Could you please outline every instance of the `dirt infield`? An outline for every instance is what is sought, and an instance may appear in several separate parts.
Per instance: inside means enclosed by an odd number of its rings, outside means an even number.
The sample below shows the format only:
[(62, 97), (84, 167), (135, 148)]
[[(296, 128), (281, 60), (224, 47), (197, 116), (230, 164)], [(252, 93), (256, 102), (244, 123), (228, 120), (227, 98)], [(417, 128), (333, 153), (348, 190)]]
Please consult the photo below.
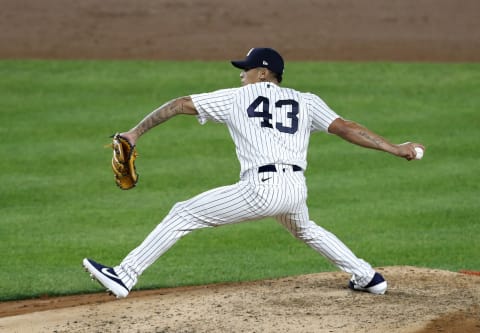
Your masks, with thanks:
[(280, 50), (287, 60), (379, 60), (422, 61), (480, 61), (480, 2), (476, 0), (292, 0), (244, 0), (240, 1), (226, 0), (44, 0), (0, 0), (0, 58), (35, 58), (132, 59), (224, 60), (243, 56), (251, 46), (270, 46)]
[[(134, 0), (0, 0), (0, 58), (225, 60), (242, 57), (251, 46), (270, 46), (279, 49), (287, 60), (426, 61), (480, 61), (480, 0), (401, 0), (395, 1), (373, 0), (366, 1), (346, 0), (241, 0)], [(129, 298), (119, 301), (103, 294), (99, 294), (0, 303), (0, 332), (302, 332), (381, 333), (480, 332), (480, 276), (409, 267), (388, 267), (380, 269), (388, 279), (391, 288), (384, 297), (352, 292), (345, 287), (348, 276), (340, 272), (315, 274), (267, 281), (133, 292)]]

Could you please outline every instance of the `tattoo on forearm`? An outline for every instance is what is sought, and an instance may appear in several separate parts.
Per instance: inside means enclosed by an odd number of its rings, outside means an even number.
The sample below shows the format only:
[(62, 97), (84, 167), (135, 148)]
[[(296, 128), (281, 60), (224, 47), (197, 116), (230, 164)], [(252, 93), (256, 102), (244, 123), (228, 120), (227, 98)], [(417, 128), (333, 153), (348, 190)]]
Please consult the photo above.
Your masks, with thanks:
[(154, 127), (166, 121), (174, 116), (178, 114), (183, 113), (184, 109), (184, 104), (188, 99), (188, 97), (184, 97), (178, 99), (172, 100), (164, 104), (152, 112), (143, 119), (135, 128), (138, 134), (142, 134)]
[(380, 137), (373, 135), (366, 131), (360, 130), (358, 134), (366, 140), (372, 144), (376, 147), (381, 147), (384, 142)]

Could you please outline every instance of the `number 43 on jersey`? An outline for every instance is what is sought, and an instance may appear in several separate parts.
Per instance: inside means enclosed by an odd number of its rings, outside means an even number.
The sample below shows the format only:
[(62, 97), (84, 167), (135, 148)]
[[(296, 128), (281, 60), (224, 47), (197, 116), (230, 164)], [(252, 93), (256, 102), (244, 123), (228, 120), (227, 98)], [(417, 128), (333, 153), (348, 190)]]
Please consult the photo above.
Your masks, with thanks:
[[(280, 109), (285, 106), (288, 107), (287, 112), (287, 118), (291, 120), (289, 124), (283, 124), (279, 122), (275, 123), (275, 128), (279, 131), (284, 133), (293, 134), (298, 130), (298, 118), (299, 106), (297, 101), (290, 99), (284, 100), (279, 100), (275, 102), (275, 108)], [(261, 127), (274, 128), (273, 124), (271, 122), (272, 118), (272, 114), (270, 112), (270, 101), (267, 97), (259, 96), (251, 103), (247, 109), (248, 117), (258, 117), (264, 119), (260, 122)]]

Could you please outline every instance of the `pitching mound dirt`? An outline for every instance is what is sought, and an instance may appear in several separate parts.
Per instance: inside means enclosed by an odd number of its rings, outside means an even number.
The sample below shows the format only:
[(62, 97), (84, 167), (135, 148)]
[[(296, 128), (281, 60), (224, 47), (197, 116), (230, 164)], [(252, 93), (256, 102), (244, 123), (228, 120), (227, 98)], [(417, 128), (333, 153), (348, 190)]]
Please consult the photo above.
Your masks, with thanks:
[(426, 333), (435, 332), (480, 333), (480, 277), (445, 271), (407, 267), (387, 267), (378, 269), (389, 281), (389, 290), (384, 296), (350, 291), (346, 286), (349, 277), (343, 272), (323, 273), (265, 281), (155, 290), (143, 292), (134, 292), (126, 299), (118, 300), (106, 295), (89, 295), (20, 302), (8, 302), (0, 305), (0, 316), (11, 315), (0, 319), (0, 332), (186, 332), (250, 332), (277, 333), (281, 332), (402, 333)]

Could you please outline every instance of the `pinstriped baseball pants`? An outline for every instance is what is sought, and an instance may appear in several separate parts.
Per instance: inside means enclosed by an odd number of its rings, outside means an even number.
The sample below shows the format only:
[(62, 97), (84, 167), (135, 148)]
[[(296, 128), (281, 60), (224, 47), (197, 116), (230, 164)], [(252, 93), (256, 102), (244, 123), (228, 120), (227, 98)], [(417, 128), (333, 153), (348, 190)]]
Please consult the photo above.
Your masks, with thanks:
[(292, 235), (301, 240), (328, 259), (340, 269), (353, 275), (358, 283), (367, 284), (372, 278), (375, 272), (371, 266), (363, 260), (358, 258), (336, 236), (309, 220), (308, 208), (306, 204), (307, 190), (305, 179), (303, 172), (294, 172), (291, 165), (277, 165), (277, 172), (264, 172), (260, 173), (256, 170), (247, 171), (236, 184), (216, 188), (200, 194), (186, 201), (177, 203), (163, 220), (147, 237), (141, 244), (127, 255), (120, 265), (114, 268), (117, 273), (124, 283), (130, 289), (136, 284), (139, 276), (164, 253), (169, 249), (182, 237), (195, 230), (208, 227), (215, 227), (240, 222), (272, 217), (282, 224)]

